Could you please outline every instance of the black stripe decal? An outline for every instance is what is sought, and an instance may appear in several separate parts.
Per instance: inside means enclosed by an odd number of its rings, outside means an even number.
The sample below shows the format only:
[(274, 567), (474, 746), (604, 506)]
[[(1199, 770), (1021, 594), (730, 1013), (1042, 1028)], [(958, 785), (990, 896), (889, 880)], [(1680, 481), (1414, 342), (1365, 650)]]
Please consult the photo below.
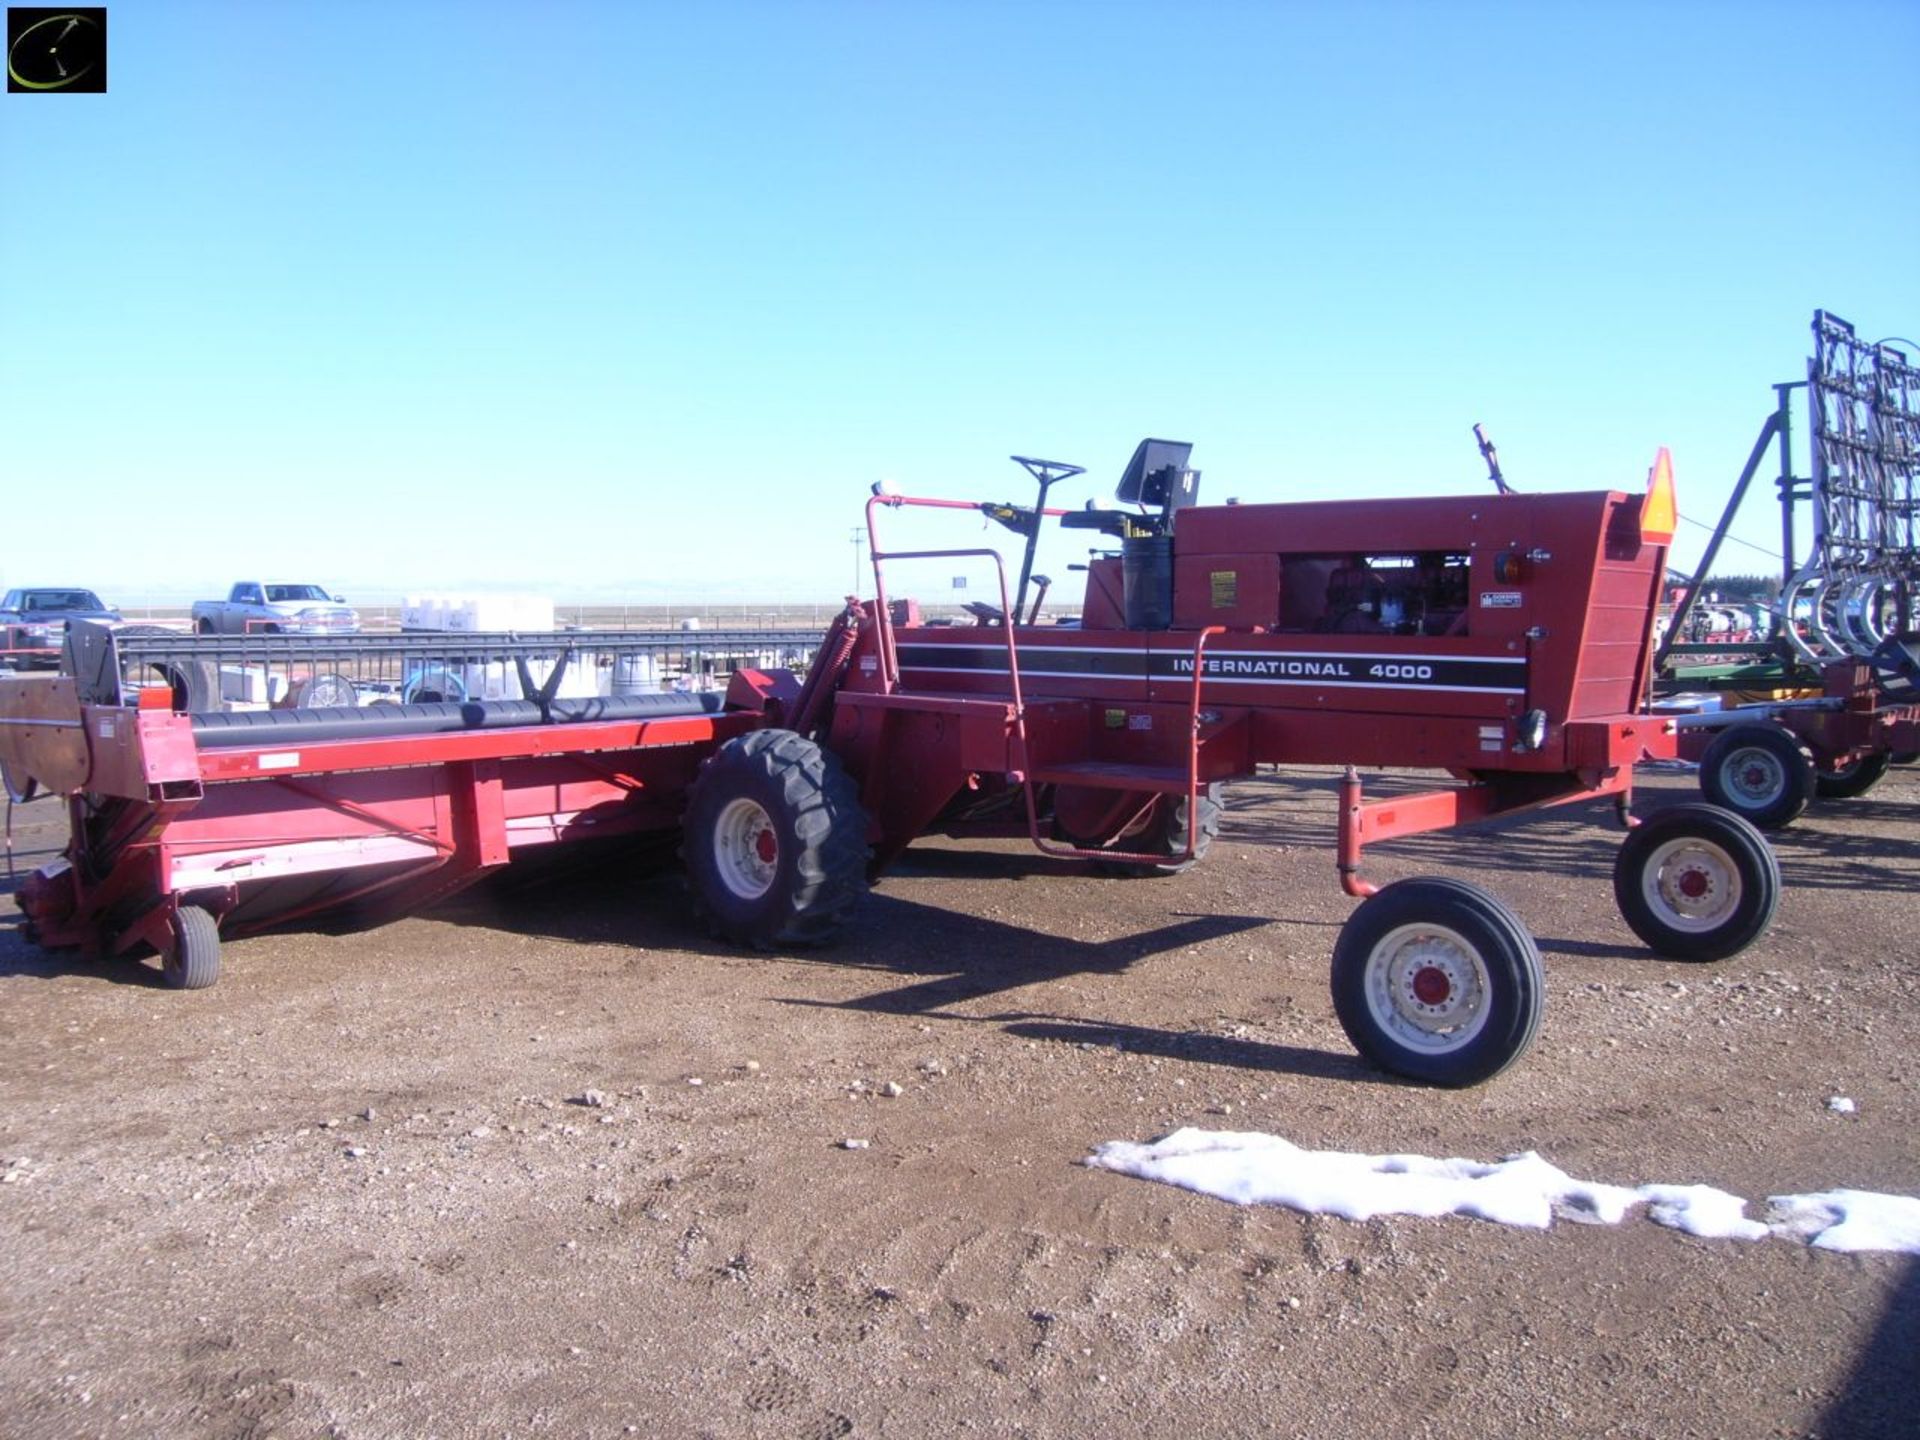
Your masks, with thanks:
[[(1367, 652), (1242, 651), (1206, 654), (1203, 661), (1205, 677), (1223, 682), (1291, 686), (1338, 686), (1375, 689), (1410, 688), (1504, 694), (1524, 694), (1527, 664), (1523, 657), (1469, 657)], [(1190, 651), (1141, 651), (1029, 645), (1020, 648), (1022, 674), (1057, 677), (1102, 676), (1135, 680), (1188, 678), (1194, 670)], [(951, 673), (1006, 674), (1006, 652), (1003, 645), (904, 645), (897, 650), (902, 669)]]

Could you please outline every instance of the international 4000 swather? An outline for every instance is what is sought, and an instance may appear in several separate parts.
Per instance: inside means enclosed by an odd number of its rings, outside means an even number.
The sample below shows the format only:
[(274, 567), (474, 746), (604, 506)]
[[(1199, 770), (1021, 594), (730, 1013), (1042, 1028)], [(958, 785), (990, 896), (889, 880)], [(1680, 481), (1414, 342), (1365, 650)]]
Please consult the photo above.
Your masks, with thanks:
[[(1511, 1065), (1537, 1032), (1544, 986), (1537, 946), (1511, 909), (1458, 879), (1408, 878), (1377, 890), (1360, 875), (1365, 844), (1547, 806), (1611, 796), (1628, 826), (1613, 876), (1620, 913), (1658, 954), (1695, 961), (1732, 955), (1766, 930), (1780, 875), (1759, 832), (1729, 812), (1689, 803), (1631, 822), (1633, 765), (1676, 755), (1675, 732), (1645, 707), (1653, 625), (1676, 508), (1664, 451), (1644, 495), (1612, 492), (1199, 506), (1188, 446), (1149, 439), (1136, 450), (1111, 509), (1048, 509), (1048, 489), (1078, 468), (1023, 460), (1040, 484), (1034, 506), (875, 494), (866, 507), (876, 594), (833, 621), (801, 683), (785, 669), (740, 669), (723, 695), (649, 693), (563, 700), (519, 664), (519, 698), (196, 712), (178, 677), (233, 641), (115, 637), (103, 627), (73, 626), (60, 675), (0, 680), (0, 751), (14, 791), (36, 784), (68, 796), (72, 836), (64, 858), (29, 877), (21, 901), (38, 943), (103, 955), (158, 950), (169, 982), (194, 989), (216, 978), (220, 940), (345, 907), (391, 915), (444, 898), (527, 848), (609, 835), (679, 835), (695, 901), (721, 937), (758, 946), (815, 942), (832, 935), (871, 881), (920, 834), (970, 821), (1017, 823), (1044, 854), (1142, 873), (1176, 873), (1204, 857), (1219, 826), (1219, 787), (1271, 763), (1343, 765), (1336, 863), (1346, 892), (1361, 899), (1334, 947), (1331, 990), (1340, 1020), (1359, 1050), (1382, 1067), (1432, 1084), (1472, 1085)], [(930, 558), (992, 564), (999, 605), (975, 604), (973, 625), (934, 624), (885, 589), (890, 566)], [(1026, 540), (1015, 585), (992, 547), (890, 551), (881, 520), (911, 506), (986, 514)], [(1037, 624), (1035, 542), (1045, 520), (1098, 537), (1078, 622)], [(1452, 782), (1424, 793), (1363, 801), (1359, 765), (1446, 771)], [(524, 637), (461, 636), (447, 666), (469, 666)], [(271, 641), (329, 657), (383, 640), (371, 636)]]

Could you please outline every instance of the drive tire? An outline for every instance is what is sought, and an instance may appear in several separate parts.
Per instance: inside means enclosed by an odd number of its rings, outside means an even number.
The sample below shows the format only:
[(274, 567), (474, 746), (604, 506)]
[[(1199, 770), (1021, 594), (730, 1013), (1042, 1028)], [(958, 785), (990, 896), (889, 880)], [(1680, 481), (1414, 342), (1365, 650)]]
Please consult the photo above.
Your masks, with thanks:
[(1112, 842), (1111, 849), (1170, 856), (1163, 864), (1115, 860), (1094, 862), (1099, 872), (1123, 878), (1148, 878), (1184, 874), (1205, 859), (1219, 833), (1223, 808), (1220, 798), (1221, 787), (1217, 783), (1201, 786), (1197, 799), (1199, 829), (1191, 858), (1177, 859), (1187, 851), (1190, 816), (1186, 795), (1161, 795), (1140, 830), (1122, 834)]
[(1332, 998), (1339, 1021), (1360, 1053), (1382, 1069), (1429, 1085), (1458, 1088), (1482, 1083), (1509, 1067), (1530, 1047), (1538, 1031), (1544, 1006), (1545, 974), (1535, 942), (1514, 913), (1490, 893), (1464, 882), (1434, 876), (1395, 881), (1362, 903), (1343, 926), (1334, 950), (1331, 971)]
[(1758, 829), (1737, 814), (1705, 804), (1685, 804), (1651, 815), (1630, 831), (1617, 856), (1613, 879), (1618, 910), (1634, 933), (1656, 953), (1670, 959), (1695, 962), (1719, 960), (1739, 952), (1765, 932), (1777, 907), (1782, 882), (1776, 856)]
[(1783, 828), (1803, 812), (1816, 791), (1816, 768), (1811, 752), (1793, 733), (1773, 723), (1742, 723), (1719, 732), (1709, 744), (1700, 761), (1700, 787), (1707, 801), (1764, 829)]
[(841, 928), (866, 889), (867, 823), (856, 786), (833, 754), (792, 731), (765, 729), (730, 740), (706, 760), (690, 788), (682, 853), (695, 907), (713, 935), (761, 949), (825, 943)]

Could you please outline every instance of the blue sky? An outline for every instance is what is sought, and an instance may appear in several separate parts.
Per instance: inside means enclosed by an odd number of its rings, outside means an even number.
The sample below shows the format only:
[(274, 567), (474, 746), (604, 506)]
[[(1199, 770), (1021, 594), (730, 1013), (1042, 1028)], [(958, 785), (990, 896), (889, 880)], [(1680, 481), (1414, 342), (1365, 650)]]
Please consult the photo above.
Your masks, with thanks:
[[(1469, 427), (1484, 421), (1521, 488), (1637, 488), (1658, 444), (1673, 447), (1684, 513), (1714, 519), (1772, 399), (1770, 383), (1803, 374), (1811, 312), (1824, 305), (1872, 336), (1920, 331), (1920, 163), (1896, 122), (1911, 104), (1920, 12), (1912, 3), (1803, 5), (760, 4), (121, 3), (111, 4), (111, 94), (0, 96), (0, 480), (7, 493), (0, 583), (89, 582), (129, 600), (270, 570), (376, 596), (481, 583), (574, 596), (832, 599), (853, 579), (850, 534), (871, 481), (952, 497), (1029, 499), (1012, 451), (1087, 465), (1062, 500), (1103, 499), (1141, 435), (1193, 440), (1207, 496), (1265, 500), (1474, 491), (1486, 485)], [(978, 521), (955, 517), (900, 543), (988, 544)], [(1778, 518), (1762, 494), (1740, 533), (1770, 547)], [(892, 588), (945, 592), (945, 570), (893, 579)], [(1056, 540), (1042, 558), (1053, 569), (1085, 547)], [(1736, 547), (1729, 565), (1771, 570), (1771, 558)]]

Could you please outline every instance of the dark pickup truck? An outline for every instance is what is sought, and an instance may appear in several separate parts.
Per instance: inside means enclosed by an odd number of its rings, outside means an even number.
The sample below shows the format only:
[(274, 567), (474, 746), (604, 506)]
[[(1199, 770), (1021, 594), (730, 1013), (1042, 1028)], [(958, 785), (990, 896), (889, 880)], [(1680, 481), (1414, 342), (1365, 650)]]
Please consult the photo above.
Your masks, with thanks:
[(0, 601), (0, 668), (28, 669), (57, 668), (66, 622), (75, 619), (119, 623), (122, 618), (118, 611), (104, 604), (93, 592), (84, 589), (49, 587), (9, 590)]

